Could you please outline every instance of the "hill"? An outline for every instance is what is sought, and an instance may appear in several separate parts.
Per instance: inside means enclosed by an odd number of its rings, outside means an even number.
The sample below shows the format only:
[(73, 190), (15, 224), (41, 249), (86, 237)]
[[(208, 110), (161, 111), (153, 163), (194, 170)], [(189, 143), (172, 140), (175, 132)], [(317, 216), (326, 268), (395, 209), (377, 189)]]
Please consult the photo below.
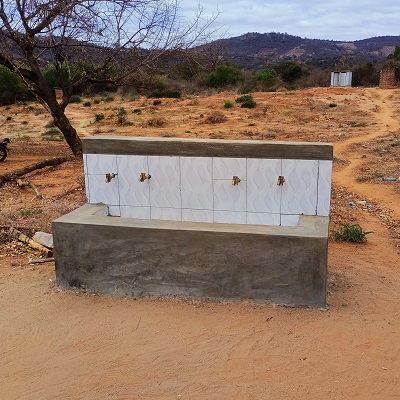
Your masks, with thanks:
[(220, 49), (220, 54), (226, 59), (248, 68), (259, 68), (274, 64), (283, 60), (289, 60), (305, 62), (317, 66), (330, 66), (344, 56), (349, 64), (356, 64), (362, 62), (379, 62), (385, 60), (389, 54), (393, 53), (395, 46), (400, 44), (400, 36), (382, 36), (350, 42), (346, 42), (303, 38), (285, 33), (273, 33), (249, 33), (236, 37), (217, 40), (212, 44)]

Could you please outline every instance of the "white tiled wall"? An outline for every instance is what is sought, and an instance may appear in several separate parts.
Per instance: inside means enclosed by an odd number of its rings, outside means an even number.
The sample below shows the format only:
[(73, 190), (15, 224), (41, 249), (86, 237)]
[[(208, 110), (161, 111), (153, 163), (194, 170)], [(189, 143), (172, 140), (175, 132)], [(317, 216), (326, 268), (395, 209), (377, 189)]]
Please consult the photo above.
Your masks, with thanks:
[(278, 159), (247, 159), (247, 174), (248, 178), (247, 185), (247, 211), (255, 213), (268, 213), (279, 214), (281, 206), (281, 187), (277, 185), (277, 179), (282, 173), (282, 160)]
[(213, 161), (211, 157), (181, 157), (180, 160), (181, 197), (182, 201), (182, 208), (190, 210), (213, 210)]
[(124, 155), (117, 155), (118, 171), (118, 182), (120, 197), (120, 206), (127, 206), (144, 207), (149, 206), (150, 196), (148, 181), (140, 182), (139, 180), (140, 174), (149, 170), (148, 163), (148, 157), (144, 156), (135, 156), (135, 157)]
[[(272, 159), (249, 159), (239, 158), (113, 155), (84, 154), (84, 158), (86, 190), (89, 204), (102, 203), (109, 205), (109, 214), (128, 218), (244, 224), (295, 226), (301, 214), (329, 216), (330, 206), (332, 161)], [(107, 184), (105, 180), (105, 173), (113, 173), (117, 175)], [(152, 177), (140, 183), (140, 173), (148, 174)], [(278, 176), (284, 176), (286, 182), (281, 186), (277, 185)], [(241, 180), (236, 186), (232, 185), (232, 179), (235, 175)]]
[(332, 161), (328, 160), (320, 160), (319, 163), (318, 186), (317, 214), (323, 216), (328, 216), (330, 212), (331, 185), (332, 175)]
[(282, 186), (281, 214), (295, 214), (316, 215), (317, 201), (318, 167), (318, 160), (292, 160), (282, 159), (282, 174), (286, 180)]

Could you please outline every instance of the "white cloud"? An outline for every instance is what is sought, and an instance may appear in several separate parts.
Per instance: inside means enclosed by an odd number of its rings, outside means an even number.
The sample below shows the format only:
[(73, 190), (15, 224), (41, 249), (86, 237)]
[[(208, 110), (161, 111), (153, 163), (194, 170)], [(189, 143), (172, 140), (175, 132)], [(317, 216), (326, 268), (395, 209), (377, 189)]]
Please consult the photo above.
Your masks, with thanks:
[[(218, 10), (222, 13), (216, 22), (228, 29), (228, 36), (238, 36), (248, 32), (266, 33), (271, 32), (285, 32), (289, 34), (307, 38), (346, 41), (358, 40), (371, 37), (390, 35), (396, 36), (400, 35), (399, 21), (400, 17), (400, 2), (396, 0), (386, 0), (378, 1), (362, 0), (350, 2), (342, 0), (326, 2), (314, 0), (278, 0), (264, 1), (260, 0), (246, 1), (240, 0), (236, 2), (225, 0), (218, 1), (204, 0), (201, 5), (209, 16)], [(188, 0), (181, 0), (182, 13), (186, 16), (193, 15), (196, 6)]]

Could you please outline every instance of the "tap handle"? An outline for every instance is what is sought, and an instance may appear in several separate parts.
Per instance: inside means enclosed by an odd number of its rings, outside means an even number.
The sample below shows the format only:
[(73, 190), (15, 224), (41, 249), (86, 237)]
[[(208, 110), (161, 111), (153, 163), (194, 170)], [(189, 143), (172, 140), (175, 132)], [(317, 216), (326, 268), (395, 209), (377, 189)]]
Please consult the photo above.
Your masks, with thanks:
[(140, 182), (144, 182), (146, 179), (150, 179), (151, 177), (151, 175), (149, 174), (144, 173), (146, 172), (142, 172), (141, 174), (140, 172), (139, 180)]
[(232, 185), (234, 186), (238, 186), (239, 182), (241, 182), (240, 178), (237, 176), (233, 176), (232, 181)]

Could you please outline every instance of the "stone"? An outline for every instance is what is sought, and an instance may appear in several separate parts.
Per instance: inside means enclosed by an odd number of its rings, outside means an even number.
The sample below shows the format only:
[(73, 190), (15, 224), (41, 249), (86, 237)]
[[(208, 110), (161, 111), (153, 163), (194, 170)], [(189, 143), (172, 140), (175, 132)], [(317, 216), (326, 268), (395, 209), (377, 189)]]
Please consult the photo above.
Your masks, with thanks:
[(51, 234), (39, 231), (38, 232), (37, 231), (33, 237), (33, 240), (38, 243), (48, 248), (53, 248), (53, 235)]

